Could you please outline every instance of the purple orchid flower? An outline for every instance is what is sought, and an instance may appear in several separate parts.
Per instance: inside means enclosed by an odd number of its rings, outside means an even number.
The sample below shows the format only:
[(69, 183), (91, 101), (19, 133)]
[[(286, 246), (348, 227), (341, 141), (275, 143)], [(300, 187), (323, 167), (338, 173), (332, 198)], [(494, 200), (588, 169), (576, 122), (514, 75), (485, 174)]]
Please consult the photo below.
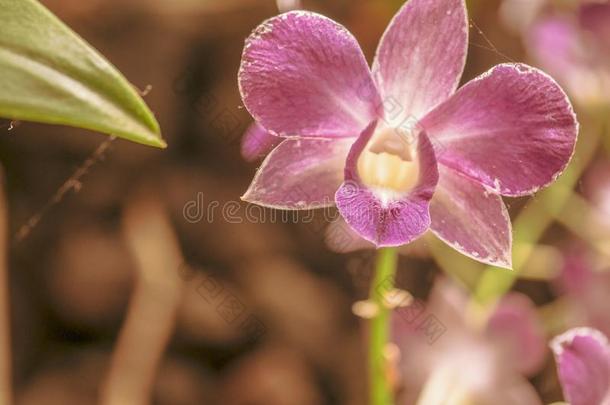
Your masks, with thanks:
[[(485, 405), (540, 405), (541, 401), (526, 377), (539, 371), (544, 362), (546, 343), (534, 306), (527, 296), (516, 293), (510, 293), (502, 299), (484, 328), (478, 327), (468, 310), (468, 294), (447, 280), (443, 279), (436, 283), (426, 306), (413, 304), (395, 311), (393, 319), (393, 342), (404, 352), (399, 361), (399, 380), (404, 381), (398, 403), (403, 405), (426, 404), (462, 404), (471, 403)], [(435, 331), (444, 330), (442, 334)]]
[[(547, 74), (523, 64), (500, 64), (456, 91), (464, 67), (468, 44), (468, 22), (464, 0), (410, 0), (395, 16), (381, 40), (371, 71), (355, 38), (341, 25), (313, 12), (293, 11), (274, 17), (261, 24), (246, 41), (239, 73), (239, 84), (243, 102), (258, 124), (282, 142), (269, 152), (243, 199), (251, 203), (282, 209), (311, 209), (336, 205), (342, 217), (359, 237), (379, 247), (405, 245), (429, 230), (459, 251), (482, 262), (511, 268), (511, 223), (501, 196), (526, 196), (553, 182), (567, 165), (574, 151), (578, 126), (574, 112), (564, 92)], [(259, 141), (262, 151), (268, 151), (271, 143)]]
[(551, 346), (555, 356), (560, 380), (566, 400), (572, 405), (610, 405), (610, 347), (606, 336), (597, 330), (589, 328), (575, 328), (553, 339)]

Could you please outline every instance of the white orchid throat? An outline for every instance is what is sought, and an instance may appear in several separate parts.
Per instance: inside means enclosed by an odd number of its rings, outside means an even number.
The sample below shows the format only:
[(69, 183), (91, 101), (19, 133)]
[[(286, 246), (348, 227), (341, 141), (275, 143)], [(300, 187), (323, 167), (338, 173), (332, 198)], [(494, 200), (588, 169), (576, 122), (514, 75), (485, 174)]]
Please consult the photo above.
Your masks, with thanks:
[(410, 191), (417, 185), (420, 175), (419, 157), (417, 150), (417, 131), (394, 128), (386, 126), (378, 129), (371, 138), (358, 159), (357, 166), (358, 173), (363, 184), (371, 189), (379, 195), (389, 199), (394, 199)]

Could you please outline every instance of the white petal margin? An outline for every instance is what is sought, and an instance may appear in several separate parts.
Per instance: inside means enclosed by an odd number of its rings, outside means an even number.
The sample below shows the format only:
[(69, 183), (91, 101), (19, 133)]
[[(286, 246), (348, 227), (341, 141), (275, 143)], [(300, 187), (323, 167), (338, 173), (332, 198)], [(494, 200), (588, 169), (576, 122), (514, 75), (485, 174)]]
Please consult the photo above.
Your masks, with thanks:
[(291, 138), (284, 141), (273, 150), (262, 163), (246, 193), (242, 196), (242, 200), (259, 205), (272, 208), (290, 210), (302, 210), (335, 206), (334, 194), (344, 180), (344, 169), (345, 161), (353, 139), (327, 139)]
[(511, 249), (512, 245), (512, 234), (510, 218), (505, 205), (499, 195), (489, 192), (480, 184), (441, 164), (439, 164), (439, 182), (430, 206), (431, 224), (431, 231), (440, 239), (459, 252), (480, 262), (499, 267), (512, 269)]

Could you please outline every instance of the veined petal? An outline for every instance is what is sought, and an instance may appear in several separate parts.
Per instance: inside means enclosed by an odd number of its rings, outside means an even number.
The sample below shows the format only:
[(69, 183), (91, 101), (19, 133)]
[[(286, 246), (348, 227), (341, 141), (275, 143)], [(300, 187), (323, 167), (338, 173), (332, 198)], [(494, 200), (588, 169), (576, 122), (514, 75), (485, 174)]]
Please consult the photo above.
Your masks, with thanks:
[(341, 25), (323, 16), (311, 12), (292, 11), (270, 19), (260, 25), (246, 41), (238, 77), (242, 98), (247, 109), (261, 125), (277, 135), (289, 136), (296, 134), (305, 137), (356, 137), (375, 117), (381, 101), (365, 58), (355, 38)]
[(272, 134), (255, 121), (246, 131), (243, 136), (241, 143), (241, 153), (243, 158), (248, 162), (255, 161), (264, 157), (282, 142), (283, 138)]
[(429, 204), (438, 180), (438, 172), (434, 150), (428, 138), (424, 132), (419, 133), (417, 139), (417, 150), (419, 166), (419, 173), (416, 184), (410, 191), (397, 194), (386, 194), (384, 190), (375, 190), (366, 186), (358, 173), (358, 160), (374, 133), (377, 124), (372, 122), (353, 145), (348, 155), (345, 170), (345, 181), (338, 190), (335, 197), (338, 210), (349, 225), (354, 230), (363, 238), (373, 243), (378, 247), (397, 246), (409, 243), (424, 233), (430, 226)]
[(479, 183), (443, 165), (439, 165), (439, 182), (433, 198), (430, 204), (431, 229), (434, 234), (450, 246), (462, 253), (478, 261), (500, 267), (511, 268), (511, 252), (512, 238), (510, 218), (501, 197), (496, 194), (489, 192)]
[(396, 114), (398, 108), (407, 116), (421, 117), (452, 94), (458, 86), (465, 64), (468, 45), (468, 24), (466, 7), (463, 0), (409, 0), (393, 19), (381, 40), (373, 66), (374, 75), (385, 104), (390, 106), (391, 111), (386, 107), (386, 115)]
[(551, 343), (551, 347), (555, 355), (559, 376), (566, 399), (572, 405), (592, 405), (596, 404), (605, 405), (610, 404), (610, 349), (607, 338), (599, 331), (589, 328), (575, 328), (555, 338)]
[[(348, 253), (363, 250), (372, 250), (376, 248), (374, 244), (364, 239), (347, 224), (341, 216), (332, 221), (326, 229), (325, 236), (325, 241), (328, 248), (332, 251), (339, 253)], [(424, 241), (420, 239), (409, 244), (399, 248), (398, 252), (402, 255), (412, 257), (422, 257), (426, 258), (429, 256), (427, 252), (426, 246)]]
[(334, 195), (343, 180), (343, 169), (352, 139), (317, 139), (291, 138), (285, 140), (270, 153), (259, 168), (249, 188), (242, 199), (248, 202), (273, 208), (284, 209), (311, 209), (330, 206), (334, 206)]
[(578, 124), (572, 107), (566, 95), (553, 79), (539, 70), (522, 64), (502, 64), (468, 83), (447, 101), (436, 108), (425, 117), (421, 123), (435, 146), (439, 162), (481, 183), (494, 192), (509, 196), (518, 196), (531, 194), (554, 181), (566, 167), (573, 153), (578, 131)]

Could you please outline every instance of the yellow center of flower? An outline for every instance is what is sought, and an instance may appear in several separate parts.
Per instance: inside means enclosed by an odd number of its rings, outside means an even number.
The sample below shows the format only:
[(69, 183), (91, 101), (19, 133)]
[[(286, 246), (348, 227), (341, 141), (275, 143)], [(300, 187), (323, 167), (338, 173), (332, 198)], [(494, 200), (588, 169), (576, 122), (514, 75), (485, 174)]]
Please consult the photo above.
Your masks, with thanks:
[(362, 181), (366, 186), (383, 191), (402, 193), (410, 191), (417, 183), (419, 178), (419, 167), (414, 138), (407, 136), (398, 129), (385, 127), (375, 133), (360, 156), (357, 165), (358, 172)]

